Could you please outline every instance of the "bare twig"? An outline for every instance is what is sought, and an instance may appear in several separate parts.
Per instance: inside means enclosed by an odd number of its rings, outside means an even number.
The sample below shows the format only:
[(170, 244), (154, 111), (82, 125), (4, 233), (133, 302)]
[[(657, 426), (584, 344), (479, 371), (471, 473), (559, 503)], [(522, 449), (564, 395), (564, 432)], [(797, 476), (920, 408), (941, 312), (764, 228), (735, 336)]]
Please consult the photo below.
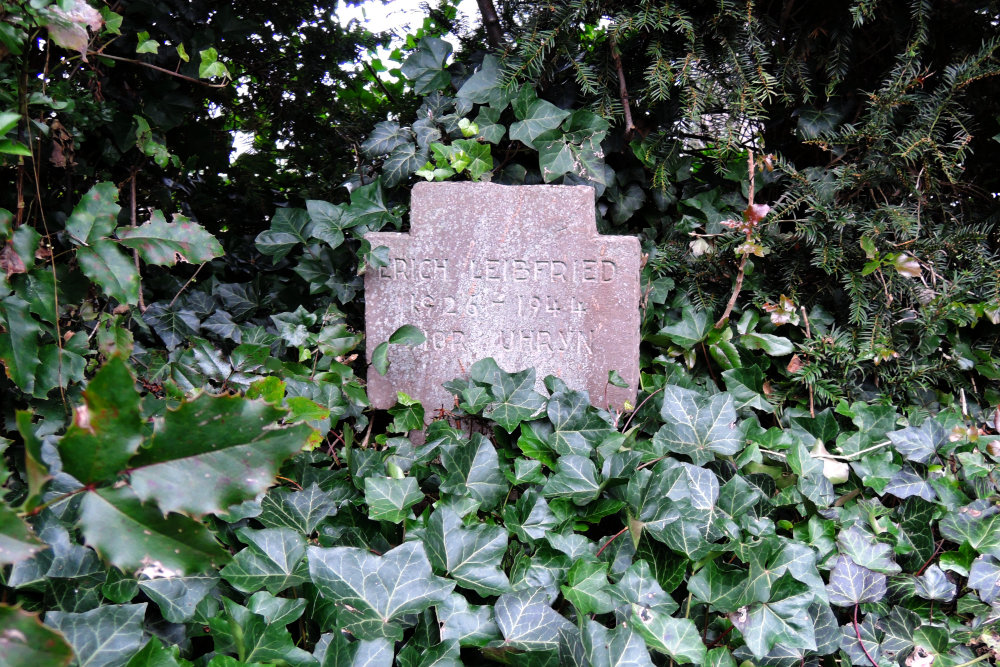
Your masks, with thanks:
[(205, 265), (203, 262), (195, 271), (185, 284), (181, 287), (170, 302), (167, 307), (168, 309), (172, 307), (179, 297), (183, 292), (195, 279), (200, 271)]
[[(750, 254), (745, 252), (739, 266), (733, 292), (720, 319), (715, 324), (715, 329), (721, 329), (728, 321), (730, 315), (734, 307), (741, 289), (745, 275), (745, 268)], [(754, 203), (755, 189), (755, 166), (753, 152), (748, 150), (749, 183), (748, 198), (748, 210), (752, 209)], [(748, 230), (747, 237), (749, 240), (750, 234)]]
[[(137, 228), (137, 212), (136, 189), (136, 182), (137, 170), (133, 168), (130, 180), (131, 228)], [(139, 280), (138, 299), (138, 305), (140, 313), (144, 313), (146, 308), (142, 291), (142, 277), (138, 249), (133, 249), (133, 258)]]
[(619, 85), (619, 93), (624, 112), (625, 122), (625, 127), (624, 132), (626, 138), (630, 138), (636, 129), (633, 120), (630, 107), (629, 96), (626, 84), (621, 58), (618, 49), (617, 44), (613, 44), (611, 52), (616, 68)]
[(226, 88), (231, 84), (227, 81), (218, 85), (197, 79), (148, 63), (139, 60), (112, 55), (97, 51), (88, 51), (88, 55), (92, 55), (113, 60), (124, 62), (141, 66), (193, 83), (212, 88)]

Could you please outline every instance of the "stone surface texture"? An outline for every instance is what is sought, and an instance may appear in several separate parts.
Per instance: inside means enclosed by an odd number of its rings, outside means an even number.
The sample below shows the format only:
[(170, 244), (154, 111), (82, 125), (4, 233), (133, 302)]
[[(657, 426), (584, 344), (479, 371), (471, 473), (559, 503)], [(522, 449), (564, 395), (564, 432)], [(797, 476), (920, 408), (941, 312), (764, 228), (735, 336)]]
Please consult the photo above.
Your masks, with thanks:
[[(557, 375), (573, 389), (587, 390), (594, 406), (621, 408), (626, 400), (634, 403), (638, 383), (640, 245), (635, 237), (599, 235), (596, 230), (593, 188), (582, 186), (508, 186), (485, 183), (418, 183), (412, 190), (410, 233), (371, 232), (367, 237), (373, 247), (388, 246), (389, 265), (367, 270), (365, 279), (368, 364), (374, 349), (404, 323), (423, 330), (428, 340), (420, 346), (389, 345), (389, 372), (383, 377), (369, 366), (367, 391), (375, 408), (393, 406), (399, 390), (422, 402), (429, 420), (440, 407), (450, 411), (455, 400), (441, 384), (456, 377), (466, 377), (473, 362), (492, 356), (505, 371), (512, 372), (535, 366), (540, 391), (545, 375)], [(627, 389), (608, 385), (608, 371), (616, 370), (628, 384)]]

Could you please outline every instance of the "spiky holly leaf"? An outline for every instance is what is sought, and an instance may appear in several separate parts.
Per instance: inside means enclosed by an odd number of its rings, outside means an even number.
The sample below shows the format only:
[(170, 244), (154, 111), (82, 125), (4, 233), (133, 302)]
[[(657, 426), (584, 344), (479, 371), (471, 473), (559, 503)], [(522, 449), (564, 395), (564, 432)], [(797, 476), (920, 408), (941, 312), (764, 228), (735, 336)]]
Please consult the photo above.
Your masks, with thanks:
[[(261, 400), (250, 400), (237, 396), (214, 396), (203, 394), (156, 419), (152, 439), (130, 463), (132, 488), (141, 500), (154, 500), (163, 512), (182, 512), (194, 515), (224, 512), (228, 507), (261, 494), (272, 485), (279, 466), (285, 459), (302, 450), (313, 436), (314, 430), (305, 423), (287, 427), (277, 424), (286, 411)], [(190, 493), (190, 489), (198, 489), (199, 493)]]
[(0, 625), (3, 629), (0, 641), (0, 664), (16, 667), (26, 667), (34, 665), (55, 667), (69, 665), (73, 658), (73, 651), (63, 636), (42, 624), (39, 616), (14, 607), (0, 605)]
[(135, 387), (135, 380), (125, 361), (117, 356), (110, 359), (95, 375), (84, 392), (84, 404), (76, 407), (73, 423), (58, 444), (64, 471), (85, 484), (112, 481), (128, 467), (128, 462), (138, 450), (146, 432), (139, 408), (140, 396)]
[(101, 489), (87, 492), (82, 502), (80, 524), (86, 542), (92, 546), (108, 561), (125, 571), (134, 571), (147, 568), (160, 576), (176, 576), (220, 566), (229, 560), (229, 555), (215, 540), (210, 532), (201, 524), (185, 516), (177, 514), (164, 515), (162, 511), (152, 504), (143, 504), (128, 487)]
[(172, 266), (179, 261), (197, 264), (209, 261), (223, 254), (222, 246), (213, 235), (200, 225), (181, 215), (175, 215), (173, 222), (167, 222), (160, 211), (154, 210), (149, 221), (138, 227), (130, 228), (119, 228), (118, 233), (121, 244), (138, 252), (142, 259), (147, 263), (164, 266)]

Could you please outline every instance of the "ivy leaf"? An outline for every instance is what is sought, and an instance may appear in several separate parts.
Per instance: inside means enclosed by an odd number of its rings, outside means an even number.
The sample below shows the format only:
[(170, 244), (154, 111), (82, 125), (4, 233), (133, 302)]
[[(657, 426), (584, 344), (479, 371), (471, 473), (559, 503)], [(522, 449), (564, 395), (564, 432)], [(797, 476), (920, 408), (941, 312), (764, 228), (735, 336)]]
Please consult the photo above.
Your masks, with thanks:
[(794, 352), (794, 345), (789, 339), (771, 334), (753, 333), (747, 333), (740, 337), (740, 342), (745, 348), (753, 350), (761, 350), (770, 356), (783, 356)]
[(500, 637), (500, 631), (493, 618), (493, 607), (489, 605), (470, 605), (463, 595), (453, 593), (435, 608), (440, 627), (441, 640), (446, 641), (452, 639), (457, 640), (461, 646), (484, 646), (490, 641)]
[(220, 565), (229, 559), (229, 554), (221, 548), (204, 526), (187, 517), (176, 514), (164, 515), (160, 509), (151, 505), (143, 505), (127, 486), (113, 489), (101, 489), (86, 493), (81, 506), (80, 524), (85, 540), (97, 550), (103, 557), (122, 570), (131, 571), (150, 567), (152, 571), (171, 573), (175, 575), (196, 572)]
[(456, 140), (453, 145), (459, 147), (464, 153), (468, 161), (466, 167), (472, 180), (477, 181), (481, 180), (482, 176), (493, 169), (493, 161), (490, 146), (473, 139), (466, 140)]
[(709, 604), (712, 610), (726, 613), (733, 612), (750, 603), (753, 598), (747, 593), (753, 590), (747, 586), (747, 571), (743, 569), (716, 562), (712, 560), (688, 579), (688, 586), (695, 599)]
[(509, 488), (499, 466), (499, 461), (496, 450), (491, 443), (478, 433), (474, 433), (467, 443), (442, 447), (441, 461), (447, 473), (441, 485), (442, 492), (459, 496), (469, 496), (478, 501), (484, 510), (492, 509)]
[(837, 543), (842, 553), (851, 558), (856, 564), (871, 570), (885, 574), (894, 574), (899, 572), (901, 567), (891, 560), (892, 548), (887, 544), (878, 542), (875, 537), (867, 533), (854, 524), (838, 535)]
[(404, 61), (401, 70), (402, 74), (411, 81), (415, 93), (422, 95), (442, 89), (450, 83), (451, 77), (446, 68), (446, 61), (452, 50), (451, 43), (435, 37), (424, 37), (419, 43), (417, 50)]
[(361, 146), (364, 153), (370, 157), (375, 157), (389, 154), (396, 148), (413, 140), (413, 134), (408, 128), (401, 128), (397, 121), (383, 121), (376, 124), (366, 140)]
[(741, 410), (747, 407), (766, 412), (773, 412), (774, 408), (767, 399), (764, 393), (764, 386), (765, 378), (763, 373), (757, 365), (727, 370), (722, 373), (726, 386), (727, 392), (733, 396), (736, 410)]
[(147, 604), (143, 603), (127, 605), (107, 605), (82, 613), (50, 611), (45, 614), (45, 624), (62, 633), (73, 649), (77, 662), (88, 667), (101, 667), (123, 665), (142, 645), (144, 640), (143, 621)]
[(580, 615), (612, 612), (617, 604), (611, 594), (612, 589), (607, 579), (608, 563), (595, 560), (591, 557), (577, 558), (570, 568), (566, 578), (566, 584), (561, 587), (561, 591), (566, 599), (572, 603)]
[(268, 663), (266, 664), (283, 663), (294, 665), (315, 664), (309, 654), (295, 645), (291, 635), (285, 626), (300, 615), (303, 607), (299, 607), (293, 618), (284, 618), (280, 619), (268, 618), (266, 613), (258, 613), (224, 597), (223, 602), (224, 612), (208, 619), (216, 651), (220, 653), (238, 652), (243, 664)]
[(1000, 561), (995, 556), (979, 556), (971, 565), (967, 584), (969, 588), (977, 591), (980, 599), (985, 603), (990, 604), (1000, 599)]
[(3, 637), (0, 641), (0, 663), (14, 667), (31, 665), (58, 666), (68, 666), (72, 661), (74, 656), (72, 648), (67, 643), (63, 636), (42, 624), (38, 616), (18, 608), (0, 605), (0, 625)]
[(534, 143), (535, 139), (545, 132), (556, 129), (569, 116), (571, 112), (560, 109), (549, 102), (537, 98), (528, 103), (521, 113), (514, 109), (519, 120), (510, 125), (509, 134), (511, 141), (520, 141), (530, 147), (535, 147)]
[(910, 427), (900, 430), (887, 433), (887, 437), (892, 443), (896, 450), (908, 460), (920, 463), (926, 462), (936, 451), (939, 447), (947, 442), (948, 434), (944, 427), (935, 419), (931, 418), (925, 420), (920, 427)]
[(981, 554), (986, 554), (1000, 559), (1000, 509), (984, 500), (978, 500), (955, 511), (948, 512), (939, 524), (940, 533), (948, 539), (959, 544), (967, 544)]
[[(223, 512), (230, 506), (261, 494), (272, 485), (280, 462), (304, 448), (314, 430), (305, 423), (283, 428), (276, 424), (286, 411), (259, 400), (249, 400), (236, 396), (213, 396), (202, 394), (156, 420), (152, 439), (131, 462), (131, 485), (140, 500), (154, 500), (163, 512), (177, 511), (197, 515)], [(194, 488), (200, 489), (198, 494), (188, 493)]]
[(337, 632), (323, 634), (317, 643), (313, 654), (321, 667), (352, 667), (356, 665), (367, 667), (392, 667), (393, 661), (393, 643), (384, 638), (380, 638), (372, 640), (350, 641), (342, 632)]
[(138, 586), (159, 608), (165, 619), (173, 623), (181, 623), (188, 622), (194, 617), (197, 605), (216, 587), (219, 578), (215, 573), (208, 575), (181, 577), (167, 577), (139, 580)]
[(303, 536), (290, 528), (274, 528), (259, 530), (241, 528), (236, 532), (240, 539), (248, 547), (236, 553), (231, 562), (219, 574), (241, 592), (250, 593), (264, 588), (273, 595), (290, 587), (299, 585), (307, 580), (308, 570), (304, 560), (306, 545)]
[(591, 459), (576, 455), (566, 455), (558, 459), (555, 475), (550, 476), (543, 489), (543, 495), (550, 498), (556, 497), (569, 499), (579, 505), (585, 505), (598, 497), (602, 486), (597, 480), (596, 466)]
[(808, 613), (808, 609), (813, 600), (813, 593), (808, 586), (794, 579), (790, 573), (786, 573), (774, 582), (768, 601), (755, 603), (746, 610), (730, 614), (729, 618), (742, 634), (750, 651), (758, 658), (765, 657), (778, 642), (797, 648), (816, 650), (815, 633), (813, 623)]
[(143, 320), (160, 336), (169, 351), (182, 344), (191, 337), (197, 334), (201, 325), (200, 318), (193, 311), (183, 308), (179, 303), (172, 306), (166, 305), (162, 302), (157, 302), (150, 305), (142, 315)]
[(547, 405), (547, 414), (554, 428), (552, 433), (548, 438), (548, 443), (555, 452), (561, 455), (569, 455), (590, 456), (594, 448), (613, 432), (611, 427), (590, 408), (589, 396), (583, 392), (571, 390), (555, 391), (550, 398)]
[(269, 528), (290, 528), (305, 536), (311, 535), (323, 519), (336, 514), (337, 504), (334, 494), (322, 490), (317, 483), (314, 482), (301, 491), (291, 491), (285, 488), (274, 488), (261, 500), (261, 513), (257, 519)]
[(680, 663), (704, 664), (707, 656), (707, 650), (694, 623), (690, 619), (673, 617), (665, 613), (640, 605), (632, 604), (631, 609), (630, 625), (643, 637), (648, 647), (666, 654)]
[(949, 602), (955, 598), (957, 591), (956, 584), (952, 583), (942, 569), (936, 564), (931, 564), (922, 575), (914, 578), (916, 594), (923, 599)]
[(118, 234), (122, 245), (137, 251), (146, 263), (164, 266), (173, 266), (179, 260), (197, 264), (209, 261), (223, 254), (222, 245), (205, 228), (183, 216), (175, 215), (173, 222), (168, 223), (160, 211), (154, 210), (149, 221), (136, 228), (120, 228)]
[(510, 590), (510, 583), (506, 574), (501, 569), (502, 560), (507, 548), (507, 532), (503, 527), (483, 525), (465, 526), (460, 516), (449, 507), (439, 506), (428, 520), (426, 535), (423, 540), (432, 566), (438, 571), (453, 579), (462, 587), (471, 589), (484, 596), (497, 595)]
[(516, 373), (499, 372), (491, 388), (493, 401), (484, 412), (484, 416), (494, 420), (510, 434), (521, 422), (530, 419), (546, 406), (545, 398), (534, 391), (536, 376), (534, 368), (529, 368)]
[(366, 477), (364, 480), (365, 502), (368, 507), (368, 514), (371, 519), (385, 521), (399, 524), (409, 513), (410, 508), (423, 500), (425, 495), (420, 491), (416, 478), (408, 477), (400, 479), (388, 477)]
[(376, 556), (362, 549), (351, 547), (322, 548), (309, 546), (308, 553), (310, 577), (322, 595), (336, 604), (338, 625), (361, 639), (372, 639), (383, 637), (396, 640), (402, 639), (404, 628), (413, 624), (407, 617), (445, 600), (456, 584), (433, 575), (423, 544), (419, 542), (405, 542), (381, 556)]
[(688, 350), (704, 339), (708, 333), (711, 325), (708, 312), (702, 309), (686, 307), (682, 310), (681, 321), (664, 327), (658, 332), (657, 337), (665, 337), (668, 341)]
[(836, 560), (830, 575), (830, 582), (827, 587), (830, 603), (835, 605), (848, 607), (860, 603), (880, 601), (887, 591), (885, 574), (877, 573), (857, 564), (846, 555), (839, 555)]
[(428, 154), (426, 150), (419, 147), (412, 143), (408, 142), (395, 147), (382, 164), (382, 173), (386, 187), (394, 187), (403, 181), (423, 166), (428, 160)]
[(58, 444), (63, 470), (84, 484), (112, 481), (122, 471), (126, 469), (128, 462), (138, 450), (144, 436), (144, 425), (139, 411), (140, 397), (135, 387), (135, 381), (125, 361), (117, 356), (111, 358), (95, 375), (84, 392), (84, 404), (76, 408), (73, 423)]
[(307, 244), (311, 235), (312, 220), (306, 210), (294, 208), (280, 208), (274, 214), (270, 228), (257, 236), (255, 242), (258, 251), (265, 255), (273, 257), (273, 261), (277, 262), (284, 258), (290, 250), (300, 244)]
[(134, 305), (138, 303), (140, 284), (139, 275), (134, 262), (123, 253), (114, 241), (99, 239), (86, 246), (77, 248), (76, 257), (82, 271), (90, 280), (99, 285), (107, 296), (125, 304)]
[(496, 56), (492, 55), (486, 55), (479, 69), (463, 83), (455, 95), (458, 100), (465, 100), (470, 104), (488, 104), (497, 100), (501, 75), (500, 64)]
[(528, 543), (544, 538), (548, 532), (557, 525), (558, 520), (543, 497), (539, 494), (536, 488), (531, 488), (512, 505), (506, 505), (503, 509), (504, 522), (506, 527), (513, 532), (521, 540)]
[(657, 454), (661, 455), (672, 452), (689, 456), (694, 464), (701, 465), (714, 459), (714, 453), (732, 455), (740, 451), (740, 436), (735, 427), (736, 415), (731, 395), (723, 393), (705, 397), (694, 391), (669, 384), (664, 389), (661, 416), (665, 423), (654, 436), (652, 443)]
[(620, 624), (611, 631), (593, 620), (588, 619), (586, 626), (581, 635), (588, 664), (594, 667), (654, 667), (642, 637), (626, 624)]
[(904, 464), (901, 470), (894, 475), (884, 489), (885, 493), (904, 499), (913, 496), (918, 496), (928, 501), (933, 501), (936, 496), (935, 492), (928, 482), (918, 475), (910, 465)]
[(499, 597), (494, 607), (496, 622), (503, 637), (503, 646), (522, 651), (546, 651), (558, 649), (562, 632), (572, 627), (572, 624), (548, 605), (546, 589), (539, 588), (532, 590), (524, 590), (505, 594)]

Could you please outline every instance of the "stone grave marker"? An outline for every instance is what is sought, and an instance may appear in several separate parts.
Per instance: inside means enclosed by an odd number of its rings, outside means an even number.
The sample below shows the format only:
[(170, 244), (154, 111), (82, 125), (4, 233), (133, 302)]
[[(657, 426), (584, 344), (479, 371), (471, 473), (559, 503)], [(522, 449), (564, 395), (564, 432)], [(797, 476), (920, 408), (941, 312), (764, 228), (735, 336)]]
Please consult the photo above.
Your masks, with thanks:
[[(635, 403), (638, 379), (640, 246), (635, 237), (599, 235), (596, 231), (594, 189), (584, 186), (508, 186), (485, 183), (418, 183), (412, 190), (410, 233), (371, 232), (366, 237), (373, 247), (388, 246), (388, 266), (367, 269), (365, 280), (367, 353), (369, 365), (374, 349), (402, 325), (415, 325), (428, 340), (420, 346), (389, 345), (390, 368), (384, 377), (368, 366), (368, 394), (375, 408), (391, 408), (399, 390), (422, 402), (429, 420), (439, 408), (452, 409), (455, 398), (440, 385), (457, 377), (466, 377), (473, 362), (492, 356), (503, 370), (513, 372), (534, 366), (540, 390), (544, 376), (557, 375), (573, 389), (587, 390), (594, 406), (621, 408), (626, 400)], [(617, 371), (629, 386), (625, 389), (608, 384), (608, 372)]]

